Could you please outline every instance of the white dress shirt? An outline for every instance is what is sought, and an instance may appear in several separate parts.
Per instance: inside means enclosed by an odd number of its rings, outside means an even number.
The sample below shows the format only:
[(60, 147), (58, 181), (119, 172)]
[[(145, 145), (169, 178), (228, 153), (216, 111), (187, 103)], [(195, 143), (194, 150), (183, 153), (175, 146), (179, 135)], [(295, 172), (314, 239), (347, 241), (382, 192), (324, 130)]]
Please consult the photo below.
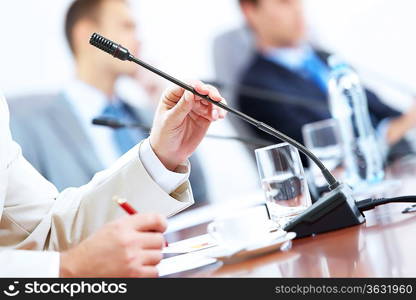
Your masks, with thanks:
[[(113, 137), (114, 129), (91, 124), (92, 119), (101, 115), (103, 111), (108, 104), (109, 98), (101, 91), (79, 80), (74, 80), (68, 84), (64, 90), (64, 95), (71, 105), (81, 125), (92, 144), (95, 151), (103, 165), (107, 167), (114, 163), (120, 157), (117, 146)], [(154, 180), (168, 193), (176, 189), (179, 185), (188, 180), (190, 172), (190, 165), (186, 163), (187, 169), (187, 173), (182, 173), (172, 172), (165, 168), (155, 154), (151, 147), (149, 140), (147, 138), (140, 149), (139, 155), (146, 169)], [(116, 96), (110, 97), (111, 101), (119, 101)]]
[[(103, 111), (108, 104), (109, 100), (107, 95), (99, 90), (79, 80), (73, 80), (64, 88), (63, 92), (65, 97), (73, 108), (73, 110), (90, 141), (99, 159), (103, 164), (104, 166), (108, 166), (115, 162), (120, 155), (116, 144), (115, 144), (113, 136), (114, 130), (103, 126), (98, 126), (91, 123), (94, 118), (101, 116)], [(117, 101), (116, 97), (112, 97), (111, 101)]]

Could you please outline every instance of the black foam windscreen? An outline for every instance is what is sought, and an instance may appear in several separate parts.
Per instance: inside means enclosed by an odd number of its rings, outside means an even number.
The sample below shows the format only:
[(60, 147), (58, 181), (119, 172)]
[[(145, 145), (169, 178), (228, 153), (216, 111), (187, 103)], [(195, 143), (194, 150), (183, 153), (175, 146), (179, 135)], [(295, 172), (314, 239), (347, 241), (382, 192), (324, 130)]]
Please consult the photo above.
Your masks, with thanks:
[(96, 33), (95, 33), (91, 36), (90, 40), (90, 44), (117, 58), (121, 60), (129, 60), (130, 56), (130, 54), (128, 50), (122, 46)]

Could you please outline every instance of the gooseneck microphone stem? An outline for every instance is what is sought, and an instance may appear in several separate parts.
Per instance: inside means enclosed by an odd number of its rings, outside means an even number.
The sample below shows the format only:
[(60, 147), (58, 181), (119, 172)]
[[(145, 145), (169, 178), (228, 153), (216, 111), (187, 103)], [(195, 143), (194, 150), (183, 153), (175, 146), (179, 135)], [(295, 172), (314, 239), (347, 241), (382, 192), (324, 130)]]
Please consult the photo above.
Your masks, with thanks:
[(197, 92), (193, 87), (178, 79), (152, 66), (130, 54), (128, 49), (107, 39), (96, 33), (94, 33), (90, 39), (90, 44), (108, 53), (114, 57), (124, 61), (131, 61), (160, 76), (190, 92), (198, 96), (219, 107), (245, 121), (251, 124), (261, 130), (275, 137), (288, 143), (296, 148), (308, 157), (318, 166), (329, 185), (329, 189), (332, 190), (339, 186), (340, 184), (320, 160), (310, 151), (304, 146), (295, 140), (282, 133), (270, 126), (251, 117), (220, 102), (215, 101), (207, 95), (203, 95)]

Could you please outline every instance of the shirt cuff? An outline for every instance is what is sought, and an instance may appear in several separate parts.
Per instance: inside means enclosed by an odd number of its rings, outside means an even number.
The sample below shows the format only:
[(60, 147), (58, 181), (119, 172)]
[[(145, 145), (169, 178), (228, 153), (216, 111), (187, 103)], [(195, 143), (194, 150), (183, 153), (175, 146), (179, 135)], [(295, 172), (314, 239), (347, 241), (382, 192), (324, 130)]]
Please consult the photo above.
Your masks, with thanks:
[(60, 269), (60, 255), (58, 252), (46, 251), (20, 250), (6, 250), (0, 252), (0, 262), (2, 262), (2, 270), (0, 270), (0, 277), (5, 277), (18, 278), (23, 277), (44, 278), (59, 277)]
[(177, 169), (178, 172), (173, 172), (167, 169), (159, 159), (154, 152), (150, 144), (149, 139), (145, 139), (141, 145), (139, 149), (139, 157), (146, 170), (152, 178), (166, 193), (170, 194), (176, 190), (183, 183), (188, 180), (190, 172), (190, 164), (188, 160), (183, 164), (181, 164)]

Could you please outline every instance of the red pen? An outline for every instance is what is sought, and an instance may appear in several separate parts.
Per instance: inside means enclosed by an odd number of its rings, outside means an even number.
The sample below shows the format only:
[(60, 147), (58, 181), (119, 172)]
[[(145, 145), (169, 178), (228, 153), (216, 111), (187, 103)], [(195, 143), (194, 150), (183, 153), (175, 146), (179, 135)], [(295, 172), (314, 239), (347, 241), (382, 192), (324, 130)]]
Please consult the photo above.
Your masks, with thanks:
[(133, 215), (138, 213), (127, 201), (127, 200), (122, 198), (116, 197), (114, 197), (114, 199), (122, 209), (130, 215)]
[[(134, 215), (138, 213), (138, 211), (133, 208), (127, 201), (126, 199), (116, 196), (112, 198), (114, 199), (113, 200), (117, 202), (117, 203), (124, 211), (130, 215)], [(165, 247), (168, 247), (168, 243), (169, 242), (165, 241)]]

